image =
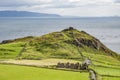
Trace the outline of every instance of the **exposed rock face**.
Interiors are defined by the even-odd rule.
[[[73,27],[69,27],[69,28],[63,30],[63,31],[67,31],[74,30],[74,28]]]
[[[75,45],[83,46],[85,46],[93,48],[99,50],[103,50],[104,51],[106,47],[97,39],[90,40],[88,39],[78,38],[80,39],[76,39],[82,44],[80,45],[74,40],[75,41],[73,41]],[[105,52],[106,52],[106,51],[105,50]]]
[[[0,43],[3,44],[10,43],[14,41],[12,40],[4,40]]]
[[[28,37],[14,39],[12,40],[3,40],[0,44],[5,44],[18,41],[28,41],[33,38],[35,37],[31,36],[26,36]]]
[[[76,32],[77,30],[71,27],[70,28],[63,30],[67,32],[68,30],[69,32],[69,35],[72,35],[69,37],[74,37],[73,40],[65,40],[64,42],[75,45],[76,46],[83,48],[86,46],[92,49],[93,49],[104,52],[105,54],[116,58],[120,59],[119,56],[119,54],[117,54],[108,48],[102,43],[97,39],[84,31],[80,31],[79,33],[79,30],[76,34],[75,30]],[[69,31],[73,31],[73,33],[72,33]],[[86,38],[86,36],[88,37],[90,38]],[[75,36],[72,36],[73,35]]]
[[[77,46],[82,47],[86,46],[92,48],[99,50],[102,50],[106,52],[109,52],[109,50],[106,46],[103,45],[100,41],[96,39],[90,40],[82,38],[78,38],[80,39],[76,39],[80,42],[80,44],[76,42],[76,40],[71,41],[69,40],[64,42],[66,42],[70,44],[76,45]],[[106,50],[107,48],[108,50]]]

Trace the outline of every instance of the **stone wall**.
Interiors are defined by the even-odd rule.
[[[72,69],[83,70],[87,70],[88,66],[84,64],[84,65],[77,62],[78,63],[68,63],[70,62],[64,63],[59,63],[61,62],[57,63],[57,66],[55,67],[60,68],[67,68]]]

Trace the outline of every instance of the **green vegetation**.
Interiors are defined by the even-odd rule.
[[[120,80],[120,77],[103,77],[102,80]]]
[[[60,32],[55,32],[51,33],[38,37],[29,37],[14,39],[16,40],[5,41],[4,44],[0,44],[0,59],[16,59],[41,60],[52,58],[63,59],[67,59],[76,60],[80,62],[82,61],[82,58],[80,54],[81,51],[84,56],[87,57],[89,57],[92,61],[93,65],[89,67],[93,69],[102,77],[103,80],[119,80],[120,74],[120,55],[117,54],[109,49],[98,40],[92,36],[83,31],[79,31],[75,29],[66,29]],[[55,69],[53,72],[55,71],[56,77],[55,78],[51,75],[45,78],[42,79],[47,80],[49,79],[55,80],[56,80],[56,78],[58,74],[59,74],[59,69],[57,74]],[[24,75],[26,74],[27,75],[27,70],[24,74],[23,72],[20,72],[19,77],[24,76],[26,79],[21,79],[23,80],[25,80],[30,76],[26,76],[26,78]],[[72,79],[71,77],[72,72],[68,72],[68,76],[69,75],[71,80],[75,80],[80,79],[79,77],[77,78]],[[41,74],[38,70],[37,75],[30,79],[31,80],[35,79],[39,79],[38,74],[39,73]],[[16,67],[20,68],[32,69],[34,68],[32,68],[26,67],[20,66],[22,67],[17,66],[13,66],[15,68]],[[43,72],[48,69],[41,69],[40,67],[40,71]],[[8,76],[8,80],[10,78],[9,74],[5,74]],[[60,80],[64,80],[62,76],[62,78],[58,77]],[[5,66],[9,67],[8,65],[0,65],[1,66]],[[51,71],[51,73],[49,74],[53,74],[51,70],[48,70],[48,72]],[[15,74],[15,78],[17,78],[17,76],[19,75]],[[40,77],[44,76],[44,74],[43,75],[39,75]],[[66,77],[65,80],[66,80],[70,79]],[[80,42],[78,44],[76,41],[76,40]],[[83,78],[82,80],[86,80],[86,77],[85,79]],[[83,73],[81,74],[85,74],[87,73]],[[11,67],[9,68],[12,68],[12,65]],[[36,72],[36,68],[33,69],[35,69]],[[7,72],[9,73],[11,71]],[[31,73],[28,74],[31,75]],[[78,73],[75,74],[78,75]],[[80,52],[78,51],[80,50]],[[3,69],[2,67],[1,69]],[[6,71],[5,73],[7,73]],[[0,75],[2,75],[1,73]],[[3,78],[2,80],[4,80]],[[5,80],[7,80],[6,78]],[[14,78],[13,80],[15,80]],[[42,70],[44,71],[41,71]]]
[[[93,65],[89,67],[95,70],[100,76],[101,74],[102,80],[119,80],[120,78],[120,61],[119,61],[116,59],[110,56],[105,55],[96,53],[92,53],[84,52],[82,53],[86,56],[89,56],[91,58]]]
[[[81,80],[85,79],[83,80],[88,80],[89,78],[88,73],[82,72],[83,73],[77,72],[65,71],[57,70],[47,69],[41,68],[27,67],[23,66],[7,65],[1,65],[0,63],[0,72],[1,70],[0,76],[0,80],[51,80],[49,79],[54,80]]]
[[[7,44],[0,44],[0,56],[1,54],[3,58],[15,58],[15,56],[17,56],[21,59],[36,59],[51,58],[57,58],[74,59],[80,59],[81,57],[79,53],[78,48],[82,51],[80,52],[85,52],[89,54],[89,53],[100,54],[109,56],[114,57],[118,59],[119,59],[119,55],[113,52],[103,45],[100,41],[96,39],[92,36],[83,31],[79,31],[75,29],[69,29],[71,28],[63,30],[60,32],[55,32],[51,33],[38,37],[34,37],[30,36],[22,38],[15,39],[13,40],[4,41],[2,42]],[[78,40],[80,44],[79,45],[76,41],[76,39]]]
[[[120,68],[115,68],[103,67],[94,67],[94,70],[98,73],[102,75],[117,76],[119,76],[120,79]]]
[[[18,43],[14,43],[2,44],[0,46],[0,59],[5,59],[12,58],[16,58],[17,56],[20,52],[23,47],[24,43],[22,42],[16,42]]]

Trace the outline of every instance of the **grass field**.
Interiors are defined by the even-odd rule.
[[[102,80],[120,80],[120,78],[116,77],[103,77]]]
[[[23,47],[24,43],[22,42],[19,42],[17,43],[4,44],[1,44],[0,47],[0,59],[7,59],[12,58],[16,58],[16,57],[20,52]]]
[[[119,55],[111,51],[103,45],[97,40],[93,37],[86,33],[81,31],[80,33],[78,30],[71,30],[74,32],[76,39],[73,38],[73,36],[69,30],[65,31],[66,30],[59,32],[55,32],[51,33],[38,37],[29,37],[21,38],[13,40],[13,42],[4,44],[0,44],[0,63],[15,64],[17,64],[17,65],[6,65],[0,64],[0,80],[89,80],[88,75],[88,73],[73,72],[68,71],[64,71],[49,69],[32,67],[28,67],[28,65],[31,66],[36,66],[43,67],[56,65],[59,62],[68,63],[66,62],[76,63],[74,62],[79,62],[81,63],[83,61],[80,52],[82,52],[82,54],[85,58],[89,58],[88,57],[92,60],[92,63],[94,65],[89,66],[96,71],[102,79],[103,80],[120,80],[120,59],[119,61],[120,57]],[[82,44],[75,43],[77,38]],[[20,65],[27,65],[27,67],[25,66],[17,66],[19,64]],[[99,43],[99,47],[98,45]],[[79,44],[79,48],[78,46]]]
[[[0,64],[0,80],[89,80],[89,78],[88,73],[84,72],[83,73],[77,72],[64,71],[58,70],[46,69],[42,68],[28,67],[24,66],[10,65],[6,65]]]
[[[77,80],[82,78],[82,80],[90,80],[83,77],[79,78],[79,76],[81,75],[79,75],[76,73],[82,74],[81,77],[82,75],[85,76],[87,75],[85,74],[89,75],[86,73],[83,74],[83,73],[68,71],[64,71],[49,69],[40,68],[32,67],[17,66],[13,65],[0,65],[0,71],[1,71],[6,75],[1,74],[0,72],[0,76],[2,75],[2,77],[1,78],[5,76],[6,76],[6,78],[9,78],[10,77],[10,73],[13,74],[14,76],[11,78],[9,79],[17,80],[19,79],[13,79],[18,76],[20,77],[22,76],[24,77],[27,79],[23,79],[21,80],[26,80],[28,79],[26,77],[29,77],[29,73],[33,72],[35,72],[31,74],[35,74],[34,73],[37,75],[42,73],[39,72],[44,72],[45,69],[45,72],[49,72],[46,74],[49,75],[49,74],[52,76],[48,76],[48,78],[52,78],[54,77],[51,74],[57,74],[57,75],[62,74],[63,77],[65,74],[68,75],[66,74],[70,75],[71,78],[69,79],[70,78],[65,78],[66,80],[68,79],[70,80]],[[98,64],[100,63],[94,63],[96,64],[95,66],[91,66],[91,68],[92,68],[100,75],[104,75],[102,76],[101,76],[100,80],[120,80],[120,67],[115,65],[110,65],[110,66],[108,65],[104,66],[104,63]],[[22,65],[26,65],[33,66],[31,65],[38,66],[44,66],[55,65],[59,62],[64,62],[62,63],[70,62],[74,63],[79,61],[74,60],[64,59],[44,59],[42,60],[4,60],[0,62],[6,63],[10,63]],[[47,79],[43,77],[46,75],[41,75],[42,78],[43,76],[42,80],[47,80]],[[78,78],[75,78],[74,77],[74,72]],[[64,80],[64,78],[62,78],[59,76],[57,77],[60,78],[62,80]],[[19,75],[15,75],[17,74],[14,75],[14,72],[15,73],[19,73]],[[55,79],[52,80],[56,80],[56,77],[56,76],[55,77],[54,75]],[[24,76],[24,74],[28,74],[26,75]],[[0,80],[4,80],[4,79],[0,79]],[[72,77],[74,78],[75,79],[72,79]],[[99,64],[99,66],[96,65]],[[38,70],[38,72],[35,71]],[[30,80],[32,80],[31,78]],[[33,77],[34,79],[34,76]],[[5,79],[6,80],[8,79]],[[57,79],[58,80],[60,79]]]

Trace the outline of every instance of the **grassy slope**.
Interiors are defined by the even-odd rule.
[[[90,56],[91,57],[93,65],[91,66],[90,67],[96,71],[99,75],[101,75],[103,80],[120,80],[120,61],[119,61],[116,59],[112,57],[100,54],[92,53],[82,52],[85,54],[83,55]],[[117,76],[119,77],[114,77]],[[112,77],[109,77],[110,76]]]
[[[64,30],[60,32],[55,32],[41,36],[42,37],[31,37],[19,38],[12,41],[11,41],[12,43],[7,44],[3,44],[1,45],[0,43],[0,55],[5,56],[10,56],[10,55],[15,57],[14,54],[18,54],[20,53],[20,49],[22,50],[23,48],[25,43],[26,43],[26,47],[25,47],[24,51],[22,51],[22,54],[18,57],[25,59],[39,59],[52,57],[59,58],[76,58],[76,59],[81,57],[78,51],[78,47],[75,45],[77,45],[74,40],[76,40],[73,38],[76,37],[76,38],[81,40],[82,38],[82,45],[84,45],[85,46],[81,47],[81,52],[93,53],[98,54],[103,54],[109,56],[114,56],[114,54],[117,55],[111,51],[109,55],[109,52],[105,53],[104,51],[95,49],[93,47],[97,48],[97,43],[95,41],[96,39],[88,34],[82,31],[79,31],[75,29],[71,29],[73,30]],[[105,51],[107,51],[109,51],[110,50],[106,48]],[[74,36],[73,35],[71,32],[74,32]],[[97,42],[99,42],[98,40]],[[100,46],[102,46],[101,44]],[[90,42],[87,42],[88,41]]]
[[[13,58],[17,58],[16,57],[20,52],[23,47],[24,43],[25,42],[19,42],[15,43],[3,44],[0,45],[0,59],[6,59],[11,58],[9,59]]]
[[[26,47],[21,56],[20,57],[20,58],[25,59],[38,59],[53,58],[58,58],[73,59],[81,61],[80,59],[81,57],[76,46],[74,45],[69,44],[65,42],[66,40],[73,41],[73,38],[71,38],[72,36],[68,33],[70,33],[69,31],[65,32],[63,31],[61,32],[56,32],[45,35],[41,37],[34,37],[26,40],[21,38],[20,40],[16,40],[12,43],[0,45],[0,58],[5,59],[12,58],[16,58],[16,57],[20,52],[22,49],[24,44],[27,43]],[[119,76],[120,76],[120,61],[114,58],[109,55],[108,56],[105,52],[90,48],[85,46],[85,47],[80,49],[82,52],[86,57],[90,56],[93,62],[94,66],[92,66],[90,67],[96,70],[98,74],[102,75]],[[91,40],[94,38],[92,37],[75,30],[74,33],[76,36],[77,37],[85,38],[86,39]],[[109,78],[113,80],[118,80],[119,78],[113,79],[116,77],[108,77],[104,76],[105,80],[109,80]]]
[[[8,65],[1,65],[0,63],[0,71],[3,73],[0,73],[0,80],[82,80],[80,79],[88,80],[88,73],[72,72],[68,71],[54,70],[41,68],[27,67],[22,66]]]
[[[120,78],[118,77],[106,77],[102,78],[102,80],[120,80]]]

